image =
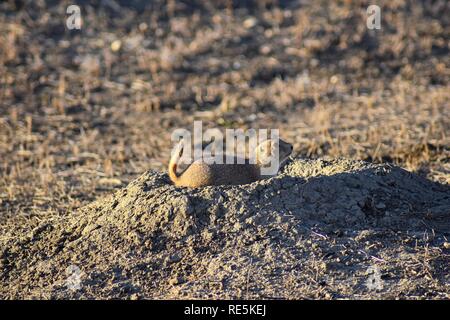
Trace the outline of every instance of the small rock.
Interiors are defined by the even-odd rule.
[[[171,263],[175,263],[180,261],[181,260],[181,256],[179,254],[175,253],[176,254],[171,255],[168,260],[170,264]]]
[[[379,203],[374,206],[378,209],[385,209],[386,207],[387,206],[383,203]]]
[[[180,276],[175,276],[169,280],[169,284],[172,285],[176,285],[180,284],[184,282],[184,278]]]
[[[253,27],[257,24],[257,20],[253,17],[250,17],[246,19],[243,24],[245,28],[249,29]]]
[[[114,52],[116,52],[120,50],[122,46],[122,42],[120,40],[116,40],[111,43],[111,50]]]
[[[139,300],[140,298],[138,294],[135,293],[130,296],[130,300]]]

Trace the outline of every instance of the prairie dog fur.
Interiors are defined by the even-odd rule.
[[[250,164],[248,159],[245,159],[245,164],[237,164],[236,158],[233,164],[218,164],[214,163],[210,164],[200,161],[196,161],[189,166],[181,175],[176,174],[177,164],[183,152],[182,143],[180,143],[170,160],[168,168],[169,176],[174,185],[194,188],[199,187],[217,185],[234,185],[247,184],[261,179],[265,176],[261,176],[261,166],[267,163],[276,147],[279,151],[279,164],[281,165],[289,156],[293,149],[292,145],[280,139],[278,141],[269,139],[259,144],[256,149],[256,164]]]

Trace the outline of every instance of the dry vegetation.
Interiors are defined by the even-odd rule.
[[[65,10],[71,1],[28,1],[10,0],[0,3],[0,223],[5,230],[12,224],[34,225],[43,219],[70,214],[76,209],[121,187],[147,169],[165,170],[171,149],[170,134],[175,127],[191,128],[193,119],[201,119],[210,127],[279,128],[284,139],[292,142],[297,155],[310,158],[342,156],[376,162],[391,162],[442,184],[450,184],[450,10],[448,1],[382,1],[382,30],[367,30],[366,22],[367,1],[193,1],[154,1],[144,5],[145,1],[78,1],[82,8],[83,26],[81,31],[65,29]]]

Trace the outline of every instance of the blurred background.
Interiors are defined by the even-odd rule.
[[[193,120],[202,120],[205,127],[234,128],[279,128],[282,138],[294,144],[295,155],[302,157],[345,157],[377,162],[391,162],[440,183],[450,184],[450,57],[449,53],[450,25],[450,3],[446,1],[329,1],[235,0],[75,1],[81,10],[82,25],[80,31],[66,28],[67,8],[73,1],[8,1],[0,2],[0,224],[9,219],[34,223],[50,215],[64,215],[126,184],[148,169],[165,170],[172,146],[170,135],[175,128],[192,128]],[[367,29],[367,6],[377,4],[381,9],[381,30]]]

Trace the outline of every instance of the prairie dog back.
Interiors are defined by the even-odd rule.
[[[181,157],[183,148],[179,145],[170,161],[168,171],[172,182],[177,186],[194,187],[192,188],[215,185],[233,185],[248,184],[265,177],[261,175],[261,168],[270,161],[271,157],[274,155],[274,151],[278,148],[279,156],[279,165],[291,154],[293,148],[292,145],[280,139],[279,141],[269,139],[258,145],[255,151],[256,159],[256,163],[252,164],[248,158],[244,159],[245,164],[238,164],[235,156],[234,164],[225,164],[211,163],[199,160],[193,163],[180,175],[176,174],[177,163]]]

